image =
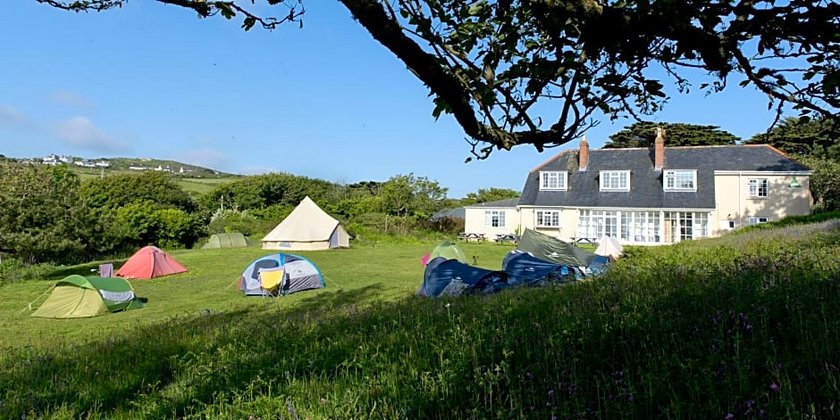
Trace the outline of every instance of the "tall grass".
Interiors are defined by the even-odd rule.
[[[840,221],[753,231],[714,240],[681,243],[671,247],[637,249],[599,279],[562,287],[508,291],[498,295],[429,300],[409,295],[420,279],[420,269],[406,263],[421,249],[368,248],[355,251],[367,259],[350,261],[351,253],[322,254],[322,264],[357,272],[346,277],[343,289],[293,295],[294,301],[252,300],[180,315],[153,314],[157,320],[102,337],[13,346],[0,354],[0,417],[107,418],[597,418],[686,418],[838,418],[837,396],[840,392]],[[502,247],[470,245],[467,252],[485,263],[505,253]],[[54,328],[84,324],[56,322]],[[399,282],[401,291],[384,292]],[[376,255],[392,255],[393,263]]]

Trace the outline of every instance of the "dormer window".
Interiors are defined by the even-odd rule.
[[[663,186],[665,191],[680,191],[695,192],[697,189],[697,171],[692,169],[688,170],[681,169],[683,170],[664,170],[664,181]]]
[[[630,170],[613,170],[611,171],[600,171],[599,180],[600,178],[600,191],[630,191]]]
[[[559,190],[563,191],[567,190],[567,172],[563,171],[540,171],[540,190]]]

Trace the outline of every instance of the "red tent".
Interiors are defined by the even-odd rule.
[[[156,247],[152,246],[146,246],[138,251],[117,271],[115,275],[123,278],[140,279],[146,279],[180,273],[188,271],[184,266],[179,263],[163,251]]]

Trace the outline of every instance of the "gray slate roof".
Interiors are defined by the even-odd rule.
[[[466,212],[464,207],[458,207],[458,208],[442,210],[435,212],[431,217],[432,220],[436,220],[439,219],[444,218],[465,219]]]
[[[495,208],[515,208],[521,199],[517,198],[510,198],[512,199],[499,200],[480,203],[473,204],[465,207],[474,208],[472,207]]]
[[[630,149],[608,149],[590,150],[587,171],[578,171],[578,150],[565,151],[529,173],[519,203],[521,205],[586,207],[715,209],[714,171],[728,170],[737,171],[810,171],[808,167],[794,161],[772,147],[764,145],[744,146],[710,146],[665,148],[664,169],[697,169],[697,192],[667,192],[663,190],[663,171],[655,171],[653,163],[653,149],[634,148]],[[630,192],[600,192],[598,176],[600,170],[630,170]],[[568,189],[564,191],[539,191],[539,171],[568,171]]]

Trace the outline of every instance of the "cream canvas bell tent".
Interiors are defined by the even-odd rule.
[[[285,219],[262,239],[262,249],[291,250],[322,250],[334,248],[349,248],[349,235],[342,225],[334,218],[325,212],[312,200],[307,196],[300,203]]]

